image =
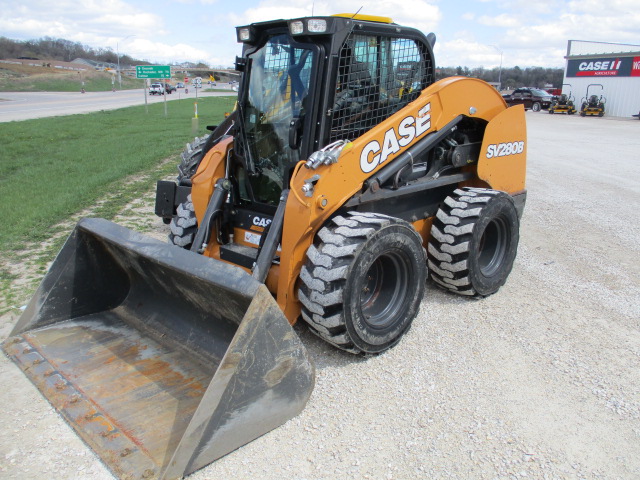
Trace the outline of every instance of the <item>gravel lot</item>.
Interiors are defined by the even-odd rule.
[[[222,479],[457,479],[640,479],[640,122],[630,119],[586,118],[528,112],[528,201],[522,221],[519,253],[509,281],[497,294],[482,300],[464,299],[441,291],[429,283],[420,314],[407,336],[393,350],[376,357],[358,358],[336,351],[313,337],[300,325],[296,329],[317,365],[317,386],[304,412],[283,426],[190,476],[189,480]],[[54,411],[16,367],[2,355],[0,359],[0,477],[20,479],[113,479],[101,463]],[[6,338],[18,314],[0,317],[0,338]],[[144,214],[162,239],[165,228],[150,211]],[[144,200],[150,205],[154,195],[148,194]]]

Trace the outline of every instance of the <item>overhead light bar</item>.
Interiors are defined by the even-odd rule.
[[[327,32],[328,28],[326,19],[318,18],[312,18],[308,19],[292,20],[289,24],[289,28],[291,35],[310,34],[319,34]]]

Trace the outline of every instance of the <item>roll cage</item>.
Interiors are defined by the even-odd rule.
[[[236,68],[243,73],[238,97],[239,123],[236,138],[236,152],[248,176],[246,199],[269,205],[277,204],[279,193],[288,183],[295,165],[315,151],[337,140],[353,140],[378,124],[416,98],[422,90],[434,82],[433,36],[427,37],[419,31],[394,24],[335,16],[306,18],[258,23],[237,28],[238,38],[243,44],[243,55],[236,60]],[[324,24],[324,31],[312,31],[312,22]]]

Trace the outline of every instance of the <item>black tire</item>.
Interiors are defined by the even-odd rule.
[[[197,221],[193,204],[191,200],[191,195],[189,194],[186,201],[178,205],[176,215],[171,219],[170,226],[169,242],[175,245],[186,249],[190,249],[197,230]]]
[[[311,331],[336,347],[352,353],[379,353],[395,345],[408,330],[417,313],[423,296],[427,274],[426,256],[421,237],[410,224],[402,220],[384,215],[369,213],[350,212],[342,216],[335,217],[319,231],[314,243],[307,252],[307,259],[300,276],[301,284],[298,294],[302,305],[302,318],[309,324]]]
[[[541,109],[541,104],[538,102],[534,102],[532,105],[532,111],[537,112],[539,112]]]
[[[552,108],[551,107],[548,111],[549,114],[554,114],[554,109]]]
[[[205,146],[210,136],[211,135],[205,135],[202,137],[195,137],[194,141],[187,144],[185,149],[181,155],[182,159],[178,167],[178,184],[190,184],[190,179],[196,172],[205,152]]]
[[[487,296],[493,294],[505,283],[510,272],[516,255],[519,238],[519,220],[513,200],[508,194],[496,190],[472,188],[455,189],[438,211],[433,223],[428,248],[428,261],[431,277],[439,286],[459,294],[474,296]]]

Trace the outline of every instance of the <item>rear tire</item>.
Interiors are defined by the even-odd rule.
[[[384,215],[370,213],[350,212],[342,216],[333,217],[319,232],[314,243],[307,252],[307,259],[300,276],[299,298],[302,304],[302,318],[311,326],[311,331],[338,348],[354,353],[379,353],[395,345],[408,330],[417,313],[423,296],[427,274],[426,257],[421,238],[411,225],[402,220]]]
[[[433,223],[428,248],[428,263],[432,279],[440,286],[458,294],[474,296],[487,296],[493,294],[505,283],[510,272],[516,255],[519,238],[519,220],[513,200],[508,194],[496,190],[473,188],[455,189],[452,195],[448,196],[439,210]]]
[[[180,204],[177,208],[176,216],[171,219],[170,226],[169,242],[175,245],[186,249],[190,249],[197,230],[197,221],[193,204],[191,200],[191,194],[189,194],[186,201]]]

